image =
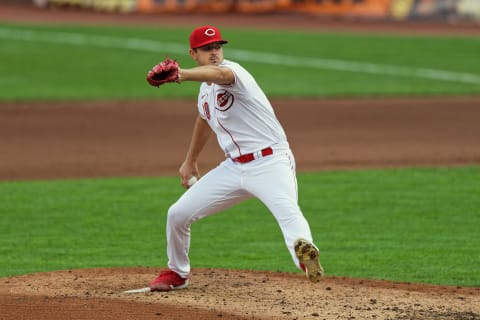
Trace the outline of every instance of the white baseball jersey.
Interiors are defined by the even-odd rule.
[[[217,136],[218,142],[227,157],[235,158],[241,155],[251,153],[275,145],[288,146],[285,132],[275,116],[273,108],[267,98],[250,73],[237,63],[225,59],[220,66],[230,68],[235,75],[235,82],[231,85],[224,85],[201,83],[198,99],[198,108],[201,117],[206,120]]]

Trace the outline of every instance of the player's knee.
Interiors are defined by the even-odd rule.
[[[169,209],[167,215],[167,223],[170,225],[174,225],[178,226],[179,225],[183,225],[187,224],[187,220],[189,217],[188,212],[187,214],[186,210],[182,210],[182,207],[176,204],[173,204]]]

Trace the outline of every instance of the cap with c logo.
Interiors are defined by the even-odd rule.
[[[205,46],[212,43],[219,43],[224,44],[229,42],[222,39],[221,33],[218,28],[211,26],[202,26],[193,30],[190,36],[190,48],[193,49]]]

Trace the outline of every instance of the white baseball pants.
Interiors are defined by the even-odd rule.
[[[286,245],[296,266],[299,267],[299,263],[294,251],[294,243],[299,237],[313,242],[310,228],[298,205],[298,196],[294,157],[289,149],[274,150],[274,154],[243,164],[237,163],[228,158],[219,165],[209,172],[190,188],[169,208],[166,227],[167,243],[168,267],[183,277],[187,277],[190,272],[189,250],[190,246],[190,225],[195,221],[224,210],[248,198],[255,197],[264,203],[277,220],[283,234]]]

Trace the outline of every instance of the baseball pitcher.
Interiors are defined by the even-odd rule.
[[[190,36],[190,56],[198,65],[190,69],[181,69],[177,61],[168,59],[154,66],[147,74],[147,82],[156,87],[168,83],[181,83],[187,81],[201,82],[197,101],[198,114],[193,130],[191,141],[184,161],[179,170],[182,185],[188,190],[169,208],[166,233],[167,241],[168,268],[150,283],[150,291],[166,291],[187,288],[190,271],[189,250],[191,237],[189,228],[193,222],[224,210],[254,196],[264,203],[274,216],[282,231],[285,243],[296,266],[305,272],[308,279],[312,282],[318,282],[324,273],[319,260],[319,251],[313,242],[309,225],[299,208],[294,157],[290,149],[285,132],[278,120],[268,99],[251,74],[238,63],[224,59],[223,52],[223,45],[228,43],[217,28],[212,26],[202,26],[193,30]],[[214,169],[200,177],[197,160],[213,131],[220,147],[225,154],[225,159]]]

